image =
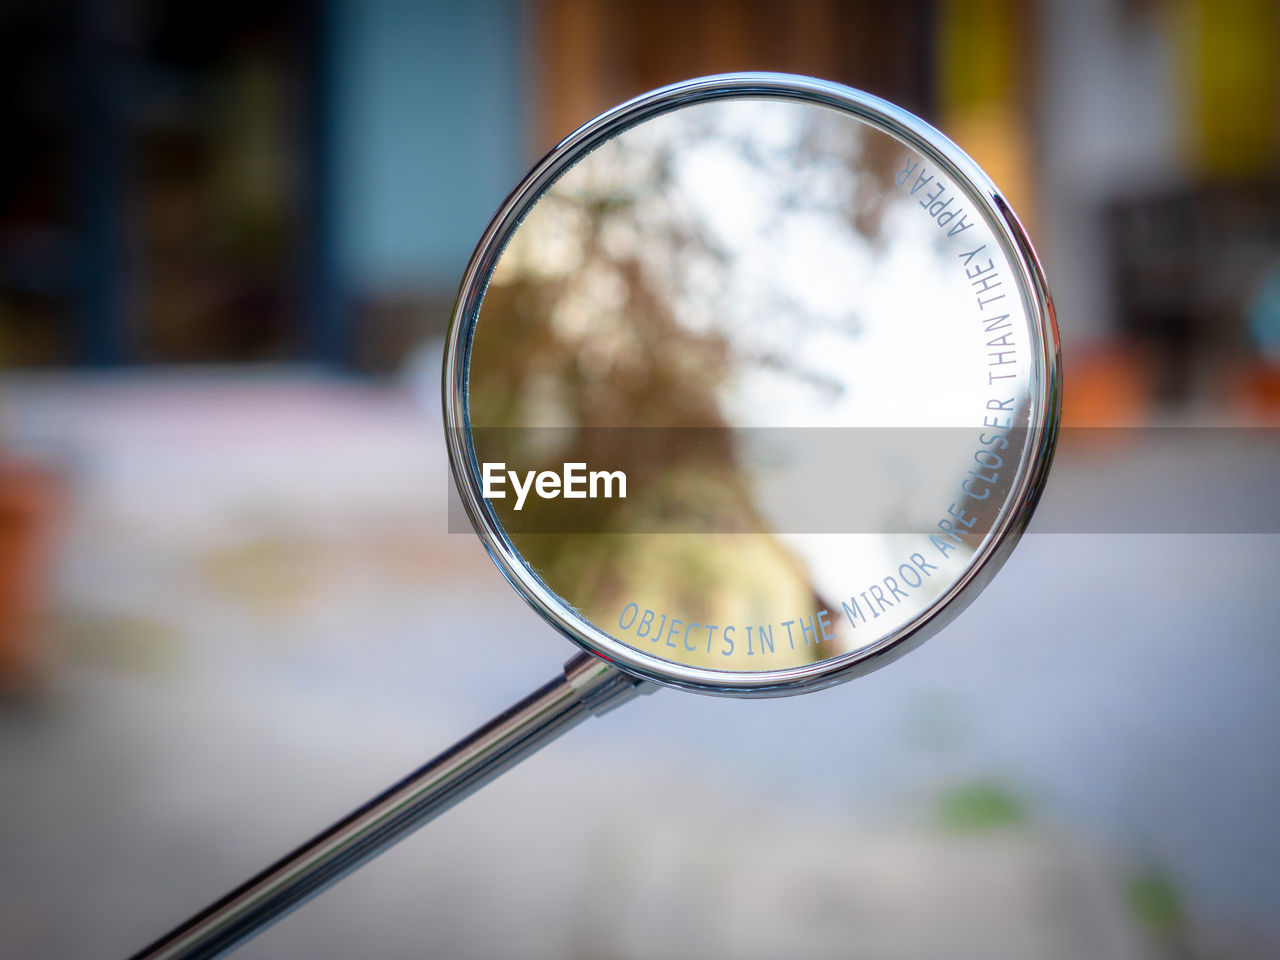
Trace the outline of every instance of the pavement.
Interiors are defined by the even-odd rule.
[[[941,957],[1258,958],[1280,955],[1280,655],[1276,533],[1036,533],[1034,527],[991,586],[939,637],[887,669],[833,690],[786,700],[736,702],[663,690],[576,730],[246,946],[247,957]],[[303,370],[11,378],[0,383],[0,419],[11,447],[59,464],[72,491],[46,634],[52,659],[44,684],[0,711],[0,957],[125,956],[367,798],[552,675],[573,651],[515,597],[471,536],[446,533],[448,476],[433,389],[355,382]],[[1164,485],[1087,483],[1101,470],[1169,471],[1168,455],[1063,450],[1044,503],[1059,518],[1110,495],[1106,510],[1155,509]],[[1222,475],[1265,497],[1273,461],[1262,459],[1249,476]],[[1188,486],[1173,484],[1170,511]]]

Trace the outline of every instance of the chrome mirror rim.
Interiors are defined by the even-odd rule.
[[[606,112],[573,132],[539,161],[503,203],[484,232],[466,268],[452,314],[443,363],[443,418],[451,472],[470,522],[504,577],[547,622],[583,649],[638,677],[702,693],[754,697],[789,695],[830,686],[874,670],[923,643],[963,610],[1000,569],[1025,529],[1045,484],[1055,447],[1061,413],[1060,353],[1053,305],[1039,261],[1019,221],[995,185],[959,147],[921,119],[877,97],[827,81],[778,73],[734,73],[692,79],[647,93]],[[1018,284],[1035,341],[1033,348],[1040,373],[1038,393],[1034,396],[1025,454],[1007,507],[967,569],[924,612],[872,645],[821,662],[752,673],[713,670],[666,661],[625,645],[577,615],[528,568],[484,500],[471,438],[467,398],[467,376],[472,338],[490,276],[503,250],[528,211],[568,168],[600,144],[653,116],[696,103],[730,98],[765,98],[803,101],[849,112],[938,165],[976,202],[1018,274]]]

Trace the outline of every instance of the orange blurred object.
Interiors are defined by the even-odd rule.
[[[1263,420],[1268,423],[1280,423],[1280,361],[1259,361],[1254,364],[1242,367],[1232,379],[1231,398],[1234,407],[1249,417]]]
[[[54,545],[64,505],[63,485],[60,477],[50,469],[33,464],[0,458],[0,693],[19,692],[35,683],[48,665],[47,651],[41,649],[38,638],[41,616],[44,610]]]
[[[1079,351],[1074,355],[1063,357],[1064,382],[1063,425],[1069,428],[1130,426],[1146,422],[1150,411],[1152,391],[1149,366],[1137,350],[1120,344],[1108,343]]]

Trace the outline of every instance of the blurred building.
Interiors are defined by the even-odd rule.
[[[439,330],[467,255],[491,211],[534,158],[591,115],[645,89],[708,72],[764,68],[823,76],[884,96],[925,116],[966,147],[1011,197],[1048,262],[1067,346],[1077,349],[1076,379],[1105,405],[1109,392],[1088,382],[1122,376],[1142,383],[1135,402],[1237,399],[1260,376],[1256,359],[1277,351],[1273,302],[1262,295],[1280,257],[1280,21],[1272,0],[916,0],[895,4],[750,0],[485,0],[476,3],[331,0],[327,3],[19,2],[0,14],[6,148],[0,180],[0,362],[7,366],[314,360],[367,371],[393,368],[423,334]]]

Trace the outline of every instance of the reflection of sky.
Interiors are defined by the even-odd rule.
[[[797,173],[801,186],[781,179],[806,122],[832,117],[843,128],[853,127],[844,116],[821,108],[798,109],[792,104],[731,103],[720,106],[718,129],[738,133],[749,123],[756,155],[746,156],[734,139],[710,138],[674,155],[673,208],[687,211],[728,255],[726,287],[742,295],[722,311],[708,311],[699,303],[686,303],[685,317],[711,317],[735,340],[786,351],[794,366],[841,385],[840,392],[822,391],[788,371],[765,365],[741,365],[722,402],[737,425],[828,426],[972,426],[980,424],[989,389],[985,374],[985,337],[974,336],[974,300],[956,253],[988,242],[988,253],[996,247],[991,230],[981,223],[949,243],[938,243],[939,228],[904,190],[886,212],[880,248],[851,226],[838,200],[843,190],[881,188],[872,178],[854,173],[845,162],[807,163]],[[806,559],[819,593],[843,598],[895,569],[919,543],[919,537],[782,535],[790,547]],[[939,469],[936,447],[891,465],[871,464],[848,484],[860,498],[884,502],[886,513],[902,509],[902,504],[926,505],[939,516],[953,499],[964,468]],[[786,210],[788,196],[798,189],[827,201],[800,211]],[[923,609],[944,586],[939,580],[913,596],[912,611]],[[790,303],[792,316],[772,317],[753,307],[769,301]],[[768,463],[767,451],[746,451],[751,464]],[[777,489],[792,496],[799,485],[780,477]],[[963,458],[973,452],[964,445],[942,455]],[[770,149],[779,153],[781,162],[760,161]],[[867,133],[859,130],[848,145],[853,150]],[[968,549],[950,559],[953,574]],[[768,497],[756,501],[768,511]],[[748,445],[757,434],[742,434]]]
[[[709,310],[698,289],[683,289],[666,258],[649,244],[635,250],[671,292],[683,323],[696,330],[709,321],[742,347],[783,350],[796,368],[821,374],[843,387],[837,398],[775,368],[742,366],[724,400],[738,425],[972,425],[986,398],[981,341],[963,320],[973,313],[974,301],[956,255],[977,235],[990,242],[990,230],[977,226],[950,243],[938,244],[939,229],[906,193],[888,209],[880,249],[850,224],[838,198],[850,189],[880,190],[878,182],[850,171],[846,156],[823,156],[796,164],[797,142],[808,126],[831,117],[846,133],[848,150],[856,151],[866,134],[844,115],[822,108],[750,101],[720,104],[696,118],[717,133],[671,154],[673,180],[661,196],[662,213],[690,219],[726,254],[720,288],[733,293]],[[678,111],[623,136],[628,151],[677,139],[692,122]],[[796,194],[821,199],[796,212],[787,205]],[[748,127],[753,152],[748,156],[734,136]],[[779,316],[773,305],[790,305],[790,316]]]

